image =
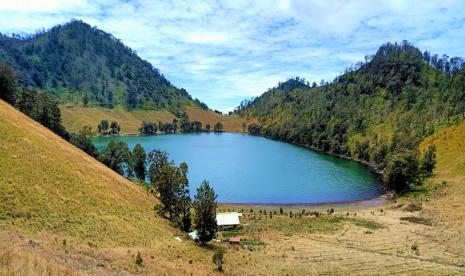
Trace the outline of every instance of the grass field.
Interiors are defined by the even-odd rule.
[[[465,137],[465,124],[441,130],[422,144],[423,149],[433,140],[438,149],[438,166],[435,174],[422,188],[397,199],[376,205],[334,205],[335,213],[330,215],[316,206],[294,209],[286,207],[282,216],[276,206],[260,213],[261,207],[253,207],[253,212],[246,206],[221,206],[220,208],[241,208],[244,214],[241,229],[219,233],[219,237],[226,238],[237,235],[244,239],[240,246],[212,242],[208,247],[200,247],[187,239],[183,233],[169,226],[168,222],[154,214],[153,207],[157,200],[143,188],[123,178],[0,100],[0,275],[125,275],[134,273],[156,275],[200,275],[217,274],[211,260],[215,248],[222,247],[226,250],[224,267],[226,275],[309,275],[313,274],[334,275],[358,274],[363,275],[465,275],[465,151],[461,145]],[[135,258],[139,251],[143,259],[143,265],[135,265]]]
[[[160,122],[171,122],[176,116],[166,111],[159,111],[139,110],[129,111],[119,108],[112,109],[97,107],[77,107],[61,106],[60,108],[62,113],[63,123],[67,130],[73,132],[77,132],[82,129],[84,125],[90,125],[95,131],[100,121],[104,119],[111,121],[116,121],[120,123],[122,133],[139,133],[139,129],[142,121]],[[201,109],[197,107],[190,106],[185,108],[190,120],[202,121],[203,127],[209,122],[213,131],[213,125],[220,121],[223,125],[225,131],[232,132],[242,132],[244,121],[247,125],[249,122],[242,118],[237,116],[224,116],[214,112]]]

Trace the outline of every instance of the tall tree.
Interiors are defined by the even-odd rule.
[[[16,78],[14,70],[8,65],[4,64],[0,64],[0,99],[2,99],[11,104],[14,105],[16,104]]]
[[[121,129],[119,124],[117,123],[119,122],[113,121],[112,121],[110,125],[111,134],[114,135],[118,135]]]
[[[192,204],[189,192],[187,173],[188,173],[188,167],[187,163],[180,163],[179,170],[180,174],[179,185],[177,196],[178,200],[177,207],[177,212],[180,217],[183,230],[187,232],[191,229],[191,208]]]
[[[117,142],[111,141],[107,146],[101,153],[100,158],[101,162],[103,163],[113,170],[121,175],[128,174],[126,175],[131,176],[132,172],[131,161],[131,154],[129,150],[128,146],[125,142],[121,141]]]
[[[133,163],[135,176],[140,180],[145,181],[146,169],[146,154],[144,148],[139,144],[138,144],[134,147],[132,155],[132,161]]]
[[[149,166],[149,170],[148,175],[151,183],[158,191],[159,182],[160,184],[160,179],[161,171],[163,167],[168,165],[169,163],[168,159],[168,155],[166,152],[158,150],[153,150],[153,151],[149,153],[148,158]]]
[[[199,241],[204,245],[215,237],[217,230],[216,214],[217,204],[216,200],[217,196],[215,193],[213,188],[209,185],[208,181],[204,180],[201,185],[197,190],[193,204],[195,212],[195,221],[194,219],[196,230],[198,231]]]
[[[418,160],[415,151],[403,151],[395,153],[388,157],[388,161],[384,170],[384,180],[388,188],[394,190],[398,192],[402,192],[408,189],[409,185],[418,183]]]
[[[109,124],[108,120],[101,120],[100,125],[99,123],[98,128],[99,134],[105,135],[106,134],[107,134],[109,126]]]
[[[221,122],[217,122],[214,127],[214,131],[217,132],[222,132],[223,130],[223,124]]]

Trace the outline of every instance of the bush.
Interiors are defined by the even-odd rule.
[[[135,260],[136,265],[141,266],[143,264],[143,260],[141,256],[140,252],[138,252],[136,258],[136,262]]]
[[[219,248],[214,254],[212,258],[213,263],[217,266],[217,270],[221,272],[223,270],[222,266],[224,261],[224,250],[221,248]]]

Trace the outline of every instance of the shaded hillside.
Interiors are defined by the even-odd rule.
[[[439,128],[462,118],[465,111],[465,68],[463,59],[455,57],[450,59],[446,56],[440,57],[421,51],[404,41],[402,44],[385,44],[365,63],[360,63],[332,81],[319,86],[314,85],[310,88],[298,87],[290,91],[279,87],[272,89],[254,100],[243,105],[236,112],[244,116],[259,118],[260,124],[254,128],[254,132],[273,138],[306,145],[323,151],[345,155],[372,163],[381,169],[395,170],[396,166],[415,163],[407,174],[417,174],[418,165],[416,150],[419,142]],[[404,181],[414,183],[416,179],[411,178]]]
[[[207,108],[198,101],[194,101],[184,89],[179,89],[174,86],[155,68],[148,62],[138,57],[136,53],[110,34],[89,25],[81,21],[71,21],[70,23],[56,26],[47,31],[38,33],[27,38],[0,36],[0,63],[7,63],[13,66],[17,72],[20,83],[25,85],[39,88],[53,92],[63,103],[108,107],[121,106],[126,108],[167,109],[174,113],[179,112],[185,104],[192,103]]]

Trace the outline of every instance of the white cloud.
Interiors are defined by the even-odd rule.
[[[222,43],[227,42],[229,39],[227,35],[219,33],[212,32],[208,32],[202,33],[204,32],[201,32],[197,33],[193,33],[187,34],[185,42],[190,43],[201,43],[199,44],[206,43],[204,44]]]
[[[75,18],[81,19],[112,34],[137,51],[141,57],[150,61],[176,85],[187,89],[191,94],[217,109],[230,110],[245,98],[258,95],[278,82],[297,75],[312,81],[332,79],[347,67],[363,59],[365,55],[373,54],[382,43],[406,39],[434,53],[465,56],[465,17],[463,13],[464,0],[425,1],[415,0],[372,1],[368,0],[329,0],[325,1],[311,0],[258,0],[254,1],[238,0],[211,1],[167,0],[154,1],[148,0],[78,0],[74,1],[58,0],[12,1],[0,0],[0,32],[15,33],[33,32],[43,27],[48,28]]]

